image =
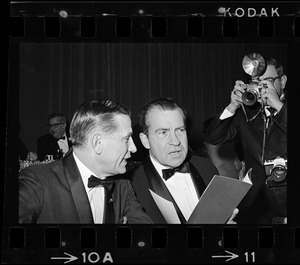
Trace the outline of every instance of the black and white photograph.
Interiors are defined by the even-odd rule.
[[[82,199],[74,204],[74,198],[87,196],[83,184],[79,191],[73,191],[64,161],[69,157],[73,162],[77,147],[76,133],[88,133],[89,123],[83,115],[80,127],[85,132],[77,132],[74,115],[81,104],[103,104],[100,100],[109,100],[126,106],[130,111],[129,136],[126,150],[116,155],[111,161],[102,161],[106,164],[111,163],[112,169],[101,166],[101,158],[98,163],[101,168],[99,175],[111,173],[119,177],[128,169],[124,177],[131,180],[137,197],[155,224],[186,223],[205,189],[215,175],[241,180],[250,168],[253,185],[240,206],[236,218],[239,224],[269,224],[286,222],[287,214],[286,174],[287,168],[287,105],[285,100],[288,85],[287,68],[287,44],[183,43],[25,43],[20,46],[20,110],[20,146],[27,151],[26,158],[22,159],[20,150],[21,167],[31,166],[20,172],[19,193],[19,223],[84,223],[95,222],[95,216],[89,220],[81,214],[80,208],[87,209],[91,207],[88,202]],[[200,169],[183,181],[162,178],[162,169],[175,168],[188,161]],[[271,107],[267,102],[278,108],[271,121],[261,107]],[[226,206],[226,199],[232,207],[231,198],[221,198],[224,203],[219,210]],[[109,148],[103,159],[107,159],[114,150]],[[189,160],[192,156],[199,158],[194,164]],[[228,120],[219,118],[222,113],[229,116]],[[57,179],[58,183],[51,183],[48,179]],[[152,177],[157,178],[158,183],[152,183]],[[174,205],[164,205],[166,199]],[[96,174],[96,169],[91,165],[90,170]],[[123,212],[114,222],[127,214]],[[36,167],[30,164],[47,164]],[[84,155],[89,160],[93,159],[88,155]],[[152,192],[159,196],[153,198]],[[213,219],[207,223],[216,223]],[[272,92],[267,91],[269,85]],[[35,167],[38,171],[31,172]],[[180,195],[187,193],[187,197]]]
[[[296,196],[297,173],[294,168],[297,163],[295,129],[297,125],[295,95],[299,54],[299,38],[286,39],[282,31],[291,20],[288,5],[281,18],[282,5],[271,4],[243,5],[199,4],[199,12],[191,13],[196,3],[187,4],[184,22],[181,16],[180,4],[164,9],[166,5],[158,6],[157,15],[152,3],[123,5],[119,9],[117,3],[104,5],[67,3],[59,5],[50,4],[25,4],[23,9],[15,3],[10,8],[17,27],[24,17],[24,37],[10,36],[8,71],[8,78],[4,195],[4,262],[73,263],[124,263],[225,262],[232,260],[236,262],[277,261],[288,262],[284,255],[291,255],[291,262],[296,262],[300,252],[294,246],[299,216],[297,208],[300,199]],[[254,31],[249,23],[258,23],[258,17],[270,18],[281,31],[275,29],[273,36],[250,38]],[[283,247],[282,256],[260,257],[259,252],[264,244],[256,235],[264,227],[269,228],[261,231],[271,238],[266,245],[273,254],[275,245]],[[223,25],[223,34],[236,36],[234,31],[224,32],[224,18],[238,18],[238,20],[225,20],[236,25],[241,36],[222,38],[214,30]],[[241,242],[226,249],[224,236],[226,228]],[[95,31],[95,37],[84,37],[82,17],[88,18],[89,31]],[[61,30],[56,37],[54,31],[58,20]],[[21,239],[12,240],[14,233],[21,234]],[[56,234],[59,239],[57,244],[50,245]],[[149,15],[159,19],[149,24]],[[188,31],[189,22],[198,28]],[[173,25],[180,25],[178,37]],[[282,239],[280,243],[273,239],[274,234]],[[41,246],[46,242],[53,251]],[[87,236],[82,235],[82,228],[88,231]],[[47,17],[52,24],[46,29]],[[208,248],[208,254],[202,254],[203,248]],[[154,29],[159,22],[157,37]],[[88,248],[81,248],[79,243],[86,244]],[[32,238],[29,244],[22,238]],[[50,239],[44,239],[45,232]]]

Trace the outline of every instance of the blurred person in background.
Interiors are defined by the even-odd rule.
[[[48,120],[47,127],[49,129],[49,133],[38,138],[37,142],[37,146],[38,160],[43,161],[47,155],[52,155],[54,159],[58,159],[63,157],[68,152],[72,145],[71,141],[69,139],[70,136],[68,130],[66,130],[67,126],[67,122],[64,114],[60,113],[53,113],[48,115],[47,120]]]

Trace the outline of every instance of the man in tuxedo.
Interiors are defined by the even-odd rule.
[[[33,165],[19,172],[19,223],[78,223],[82,224],[89,223],[127,223],[131,224],[152,223],[151,219],[144,213],[141,206],[134,195],[134,191],[129,180],[114,176],[125,173],[127,161],[136,150],[132,137],[130,111],[124,106],[109,100],[92,100],[81,104],[75,113],[70,126],[70,137],[73,144],[73,150],[63,158],[47,164]]]
[[[38,138],[37,143],[38,159],[41,161],[45,160],[45,155],[52,155],[54,159],[58,159],[63,157],[69,150],[72,145],[71,141],[69,139],[69,132],[66,130],[67,124],[64,114],[58,113],[53,113],[47,116],[48,122],[47,126],[49,130],[49,133]]]
[[[247,85],[241,80],[237,80],[231,94],[231,99],[229,103],[222,113],[219,113],[211,123],[206,136],[206,142],[213,144],[225,143],[234,139],[239,135],[242,143],[245,165],[245,170],[252,168],[252,181],[253,185],[251,189],[242,200],[239,206],[240,211],[237,220],[239,224],[271,224],[286,223],[287,219],[287,176],[285,170],[279,170],[277,175],[266,169],[265,161],[274,161],[278,158],[282,159],[282,165],[285,164],[284,159],[287,159],[287,102],[285,98],[287,77],[284,73],[283,66],[277,62],[274,58],[266,59],[266,70],[261,74],[256,76],[252,76],[252,83]],[[245,100],[245,96],[254,88],[260,88],[257,100],[253,100],[253,105],[249,105]]]
[[[186,111],[175,103],[172,99],[166,98],[162,98],[153,100],[145,105],[139,117],[139,121],[142,131],[139,135],[143,146],[149,150],[149,154],[143,163],[128,173],[137,197],[146,212],[155,223],[171,223],[174,221],[168,219],[165,208],[159,207],[156,203],[149,189],[166,200],[172,203],[177,213],[180,223],[186,223],[197,204],[200,197],[213,176],[218,174],[216,169],[209,159],[203,157],[188,155],[188,143],[186,129]],[[228,222],[233,222],[236,211]]]

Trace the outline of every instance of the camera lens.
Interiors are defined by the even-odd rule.
[[[250,106],[254,104],[257,100],[257,98],[256,94],[252,91],[246,91],[242,96],[242,100],[245,105]]]
[[[284,180],[287,174],[287,170],[285,166],[279,165],[278,165],[274,167],[271,172],[272,179],[276,182],[280,182]]]
[[[250,92],[251,93],[247,93],[245,98],[247,98],[245,99],[249,102],[253,102],[252,101],[256,100],[256,98],[254,94]]]

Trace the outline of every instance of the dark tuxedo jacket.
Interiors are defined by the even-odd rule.
[[[240,135],[243,150],[246,169],[252,168],[252,181],[253,185],[238,207],[240,211],[236,219],[239,224],[248,223],[270,223],[274,217],[285,217],[287,213],[287,205],[286,182],[272,188],[268,188],[265,183],[266,179],[265,169],[262,163],[262,159],[264,131],[264,120],[261,113],[251,122],[247,122],[242,108],[239,108],[234,116],[223,120],[219,120],[220,114],[218,114],[211,124],[207,132],[205,141],[211,144],[217,144],[227,142],[233,140],[238,135]],[[269,124],[266,136],[264,153],[265,155],[264,160],[271,160],[279,156],[287,159],[287,104],[284,104],[279,113],[273,117]],[[261,104],[257,103],[250,107],[245,107],[248,118],[254,117],[259,111]]]
[[[93,223],[93,218],[87,194],[81,178],[80,173],[73,156],[73,152],[61,159],[48,164],[40,164],[31,166],[21,171],[19,175],[19,223],[62,223],[89,224]],[[125,179],[116,179],[112,195],[115,214],[115,223],[122,223],[125,216],[126,216],[129,224],[152,223],[152,221],[143,211],[141,206],[134,195],[133,189],[129,181]]]
[[[41,161],[45,160],[45,156],[48,155],[53,155],[54,159],[56,159],[57,152],[59,148],[60,148],[58,144],[58,140],[49,133],[47,134],[42,136],[38,138],[37,143],[37,151],[38,159]],[[69,149],[72,145],[71,141],[69,141],[68,139],[68,143]],[[66,137],[69,138],[68,132],[67,134],[66,132]]]
[[[176,203],[171,194],[159,175],[151,161],[148,155],[147,158],[136,168],[127,173],[128,178],[130,179],[133,187],[135,191],[137,197],[147,215],[150,216],[154,223],[167,223],[155,202],[149,190],[150,189],[157,194],[173,203],[176,210],[181,223],[185,223],[186,221],[184,217]],[[207,185],[213,177],[213,176],[218,174],[216,169],[210,160],[206,158],[198,156],[193,156],[189,159],[189,163],[191,170],[191,174],[199,199]]]

